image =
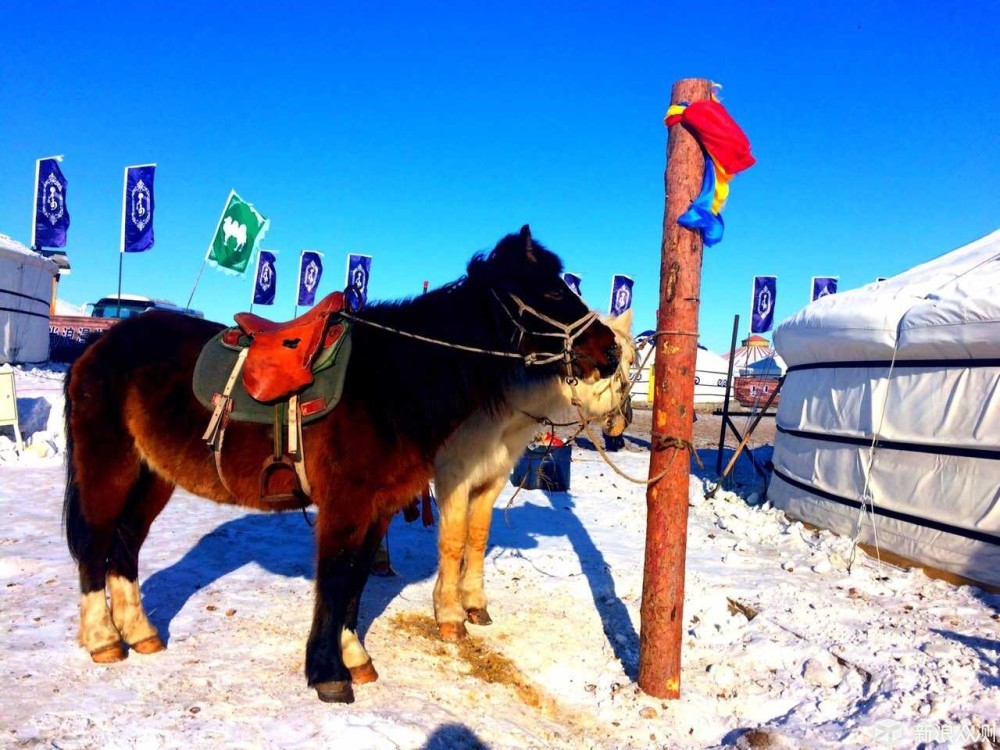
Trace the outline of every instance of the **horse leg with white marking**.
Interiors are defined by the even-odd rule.
[[[439,540],[439,570],[434,592],[434,609],[440,637],[445,640],[458,640],[467,636],[466,621],[480,625],[492,624],[484,587],[484,561],[494,505],[514,464],[539,426],[537,417],[566,410],[573,405],[576,417],[602,418],[602,426],[609,434],[620,435],[631,420],[627,399],[630,368],[636,359],[630,333],[632,314],[628,312],[606,322],[622,349],[622,357],[617,369],[611,376],[591,382],[579,381],[571,386],[567,381],[557,379],[514,390],[508,395],[510,409],[500,415],[482,409],[464,422],[435,456],[435,481],[440,513]]]
[[[505,473],[475,488],[469,495],[467,538],[460,585],[461,601],[469,622],[478,625],[490,625],[492,621],[487,610],[487,601],[484,589],[484,565],[485,553],[488,542],[494,504],[506,483]]]

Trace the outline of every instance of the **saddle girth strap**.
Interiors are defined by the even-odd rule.
[[[284,447],[283,412],[283,404],[275,404],[273,414],[273,451],[270,457],[266,459],[261,471],[259,496],[262,502],[273,503],[292,501],[298,502],[303,509],[311,503],[311,488],[306,472],[303,445],[303,435],[298,394],[293,394],[288,400],[288,448],[287,455]],[[291,492],[285,493],[273,493],[270,488],[270,481],[275,474],[290,471],[293,484]]]
[[[261,474],[260,499],[264,502],[281,502],[292,500],[299,502],[303,508],[310,504],[311,488],[306,474],[303,445],[303,434],[298,395],[293,394],[288,400],[288,443],[291,462],[285,455],[283,444],[284,431],[282,403],[274,406],[274,453],[266,462]],[[222,393],[217,393],[213,399],[215,408],[202,438],[212,452],[220,482],[230,495],[236,496],[224,477],[221,455],[225,434],[233,407],[232,392],[248,355],[249,349],[244,347],[239,353]],[[267,480],[277,469],[292,469],[294,486],[290,494],[272,495],[267,489]]]
[[[246,360],[248,349],[243,349],[239,353],[232,371],[221,394],[216,394],[214,411],[205,432],[202,437],[212,452],[219,479],[226,491],[235,496],[225,479],[221,463],[221,452],[226,429],[232,411],[233,403],[231,393]]]

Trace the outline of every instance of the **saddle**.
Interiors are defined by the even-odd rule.
[[[263,466],[260,479],[260,499],[270,503],[295,501],[304,507],[308,505],[310,492],[302,448],[302,426],[328,414],[340,401],[350,353],[350,329],[348,321],[339,315],[345,305],[342,292],[333,292],[301,316],[284,323],[275,322],[245,311],[234,316],[237,326],[222,331],[204,346],[195,367],[193,389],[198,400],[213,412],[203,438],[213,453],[220,478],[226,485],[221,463],[221,454],[226,428],[231,421],[273,424],[274,450]],[[290,484],[283,474],[290,477],[293,490],[279,492],[274,488]]]

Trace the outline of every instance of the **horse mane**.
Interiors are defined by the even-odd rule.
[[[393,443],[404,436],[429,449],[440,444],[462,420],[481,407],[495,414],[505,407],[510,388],[556,375],[555,366],[526,366],[522,359],[465,351],[414,339],[357,322],[353,327],[352,360],[345,385],[344,400],[357,399],[368,405],[369,413],[383,438]],[[358,313],[356,317],[398,330],[451,343],[493,351],[514,352],[516,345],[515,328],[493,292],[530,283],[531,278],[551,278],[562,271],[561,260],[538,243],[532,244],[530,269],[524,259],[523,240],[517,234],[505,237],[488,256],[481,253],[472,258],[463,277],[420,296],[372,304]],[[520,254],[511,250],[516,242],[522,243]]]

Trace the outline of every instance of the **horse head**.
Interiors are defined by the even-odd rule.
[[[574,403],[584,418],[597,419],[603,432],[614,437],[622,435],[632,421],[632,408],[629,393],[631,386],[631,370],[635,365],[638,355],[631,336],[632,311],[628,310],[620,316],[602,319],[614,333],[622,352],[618,366],[612,375],[593,382],[583,382],[573,385],[561,384],[567,403]]]
[[[516,349],[530,364],[566,363],[568,375],[589,383],[610,377],[616,372],[623,351],[613,331],[566,285],[561,276],[562,262],[557,256],[532,239],[529,227],[525,225],[518,233],[505,236],[486,258],[476,257],[468,266],[468,278],[487,287],[505,313]]]

